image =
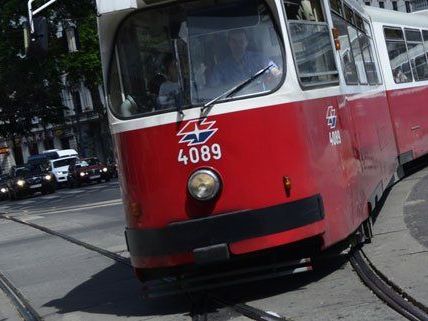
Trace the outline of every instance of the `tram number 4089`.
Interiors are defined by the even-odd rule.
[[[182,163],[186,166],[190,162],[194,164],[201,162],[207,162],[213,159],[218,160],[222,158],[222,153],[221,148],[219,144],[214,144],[210,146],[205,145],[198,147],[191,147],[187,152],[183,149],[179,150],[178,158],[178,162]]]

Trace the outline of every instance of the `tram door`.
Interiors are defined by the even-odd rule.
[[[349,117],[349,127],[352,132],[352,145],[354,160],[359,166],[355,168],[356,172],[353,182],[352,193],[354,193],[356,215],[367,214],[367,199],[371,202],[381,195],[391,174],[391,166],[394,156],[393,137],[387,101],[379,74],[379,68],[376,59],[370,25],[358,12],[339,0],[330,0],[331,14],[334,30],[335,43],[343,81],[343,95],[339,104],[344,105],[348,111]]]
[[[312,158],[316,160],[314,170],[322,192],[322,196],[325,200],[326,219],[335,223],[330,225],[330,235],[336,239],[345,236],[356,223],[354,210],[355,197],[352,193],[354,176],[359,165],[353,156],[351,144],[352,134],[349,130],[349,125],[351,124],[349,112],[341,102],[341,89],[339,85],[339,74],[335,57],[335,51],[331,36],[332,27],[329,23],[328,14],[325,10],[326,6],[319,0],[286,0],[284,4],[287,16],[288,27],[298,79],[304,95],[317,98],[304,100],[303,109],[305,117],[304,122],[307,127],[307,136],[311,145],[310,152]],[[324,182],[329,182],[328,189],[323,186]]]

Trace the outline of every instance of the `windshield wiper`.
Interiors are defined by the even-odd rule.
[[[205,104],[201,109],[201,113],[204,114],[205,110],[210,107],[214,105],[215,103],[224,98],[227,98],[239,91],[246,86],[262,75],[267,71],[275,65],[271,63],[269,63],[269,65],[264,68],[260,70],[250,77],[237,85],[221,94]]]

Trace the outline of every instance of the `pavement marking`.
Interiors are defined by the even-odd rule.
[[[35,215],[30,215],[26,214],[25,216],[21,216],[22,221],[27,222],[39,219],[43,219],[44,218],[43,216]]]
[[[98,202],[90,204],[85,204],[77,206],[71,207],[63,207],[58,208],[52,207],[48,209],[44,210],[34,211],[27,211],[26,213],[34,215],[41,214],[46,215],[51,214],[55,214],[68,212],[72,212],[99,208],[112,206],[121,205],[123,204],[121,198],[120,198],[112,200],[99,202]],[[21,211],[17,211],[8,213],[9,214],[19,214],[23,212],[22,209]]]
[[[60,197],[61,196],[55,195],[51,195],[49,196],[44,196],[39,199],[41,200],[45,200],[56,199]]]
[[[15,204],[20,205],[24,205],[33,204],[37,201],[33,200],[29,200],[25,201],[21,201]]]
[[[81,190],[71,190],[69,191],[63,191],[59,193],[61,194],[76,194],[84,192]]]
[[[422,204],[426,202],[426,200],[421,199],[419,200],[414,200],[405,202],[405,206],[410,206]]]

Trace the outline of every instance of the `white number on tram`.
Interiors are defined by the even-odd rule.
[[[329,133],[329,138],[331,145],[336,146],[341,144],[341,138],[340,131],[338,130],[330,132]]]
[[[178,162],[188,166],[189,162],[195,164],[201,162],[207,162],[212,159],[216,160],[220,160],[222,157],[222,153],[221,148],[219,144],[214,144],[210,146],[204,145],[200,147],[194,147],[190,148],[187,152],[183,149],[180,149],[178,155]]]

